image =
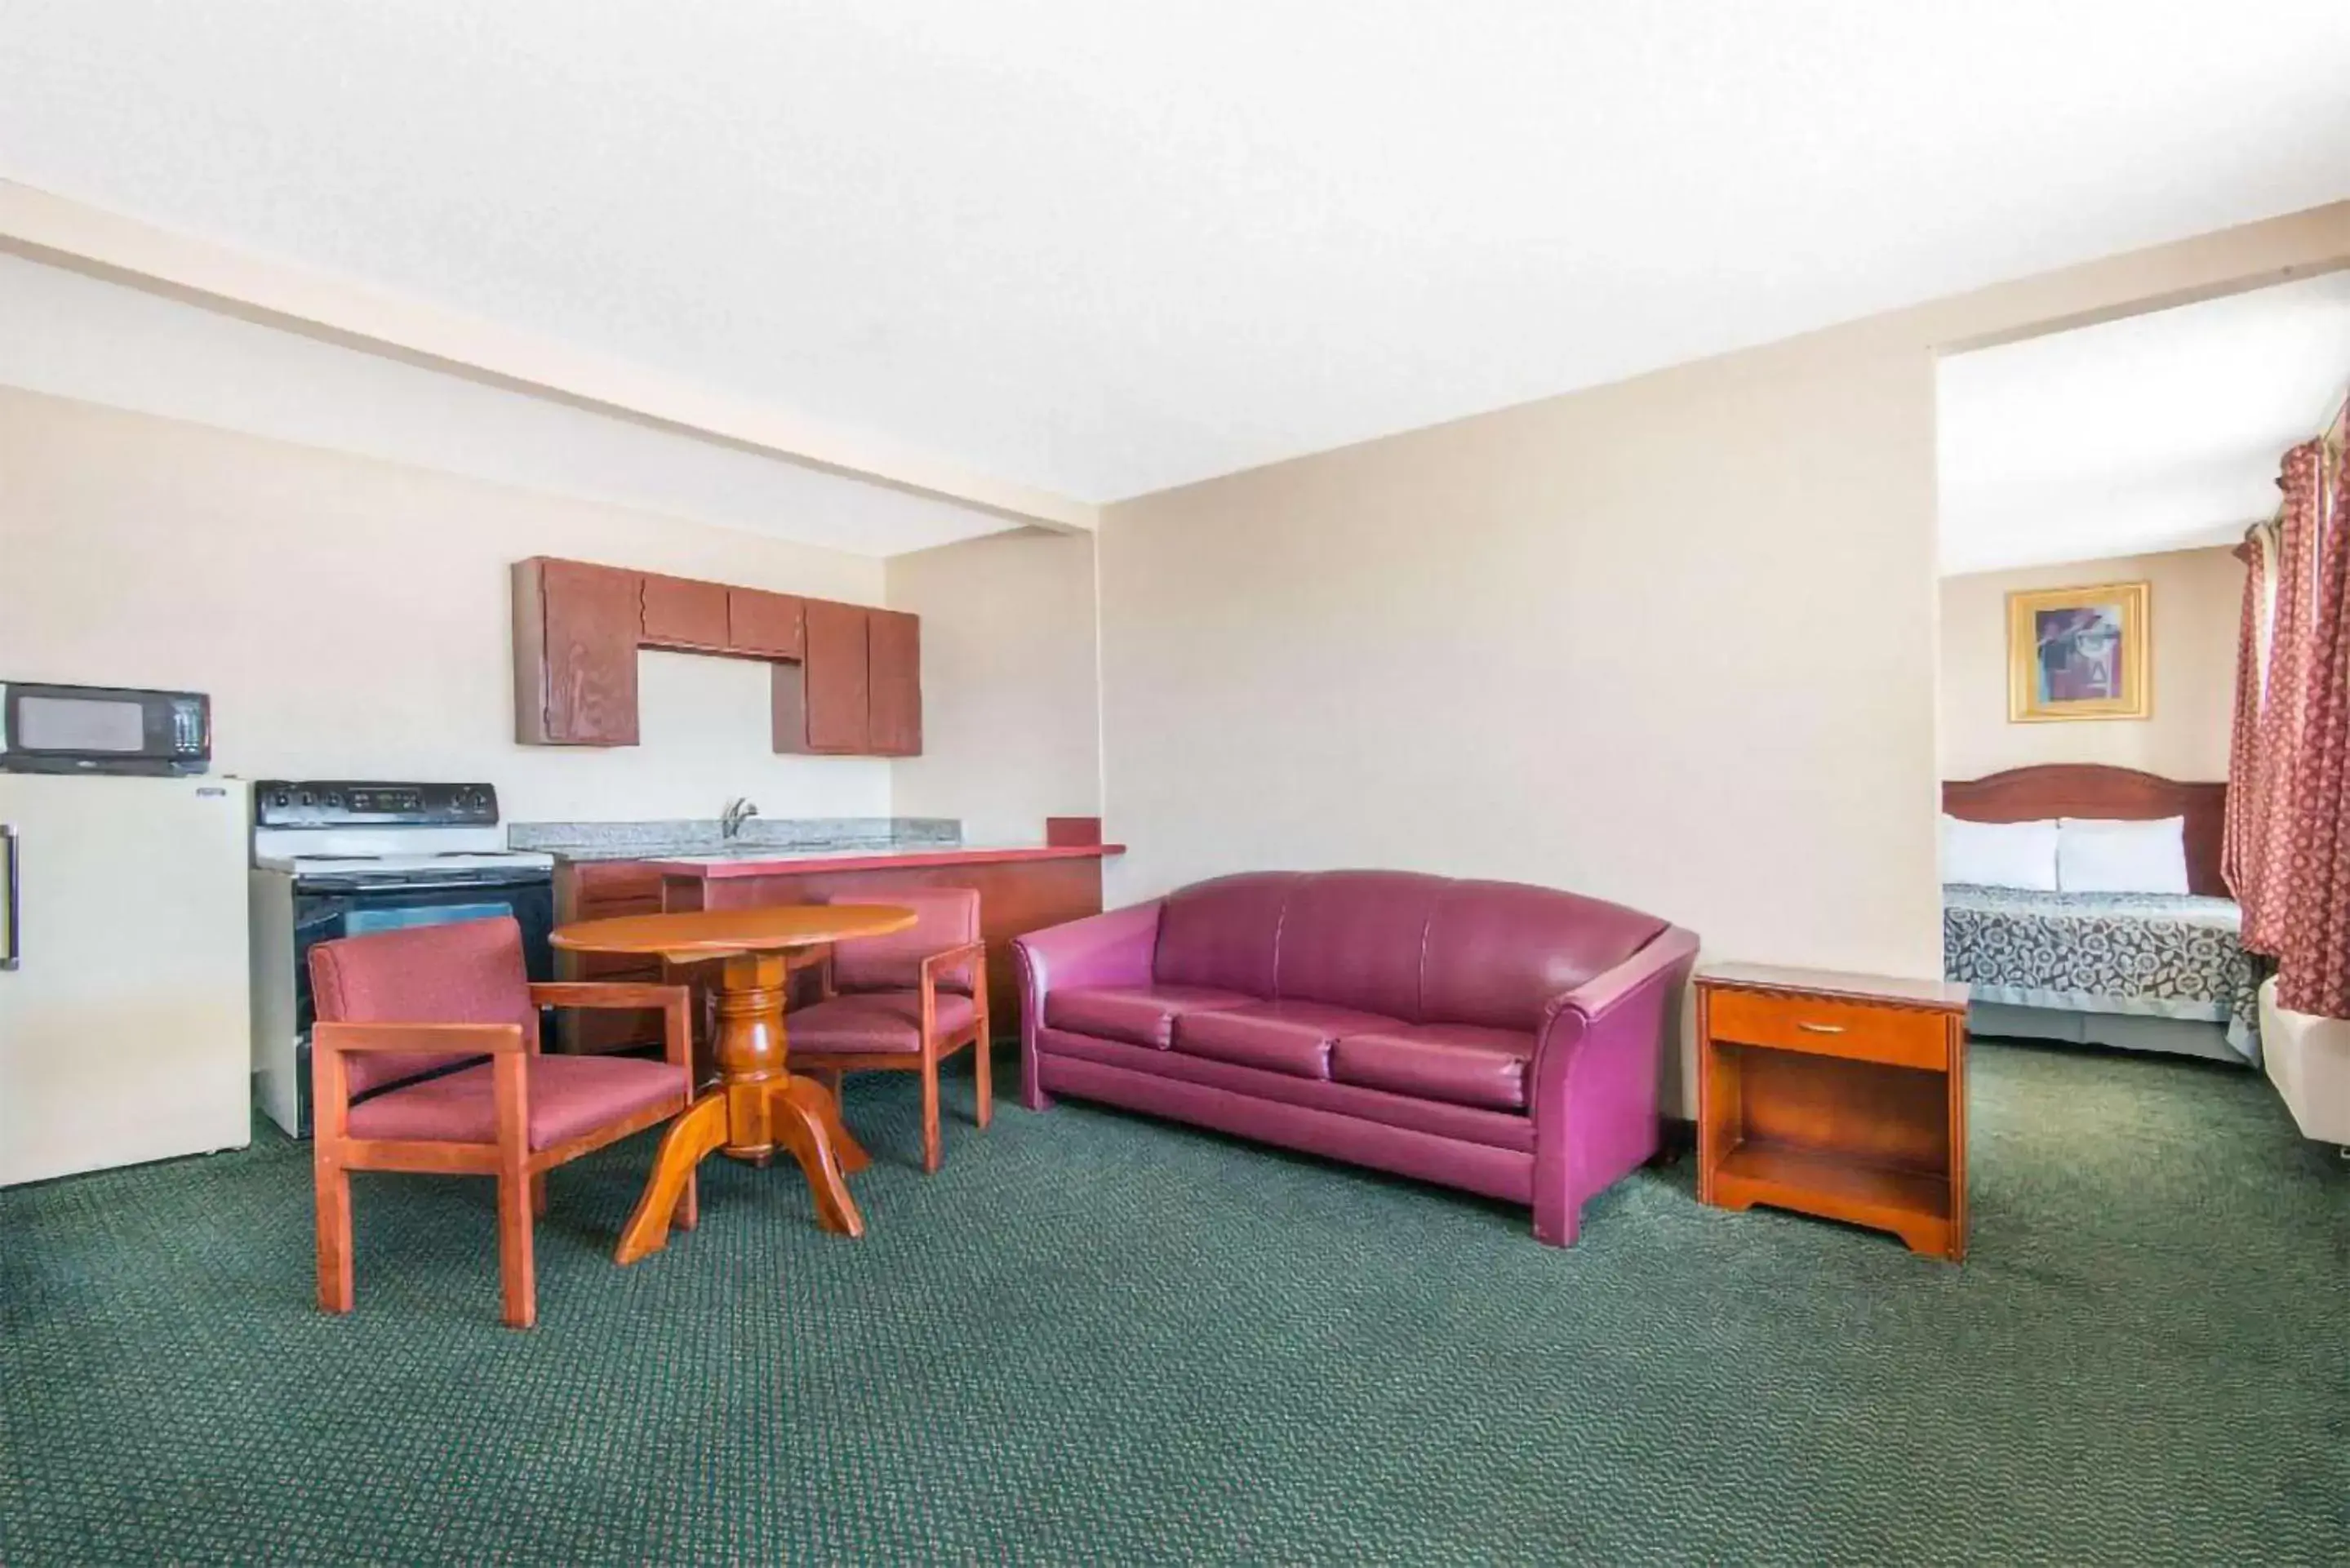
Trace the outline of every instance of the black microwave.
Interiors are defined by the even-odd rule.
[[[0,681],[0,771],[22,773],[179,775],[206,773],[212,755],[210,698],[201,693]]]

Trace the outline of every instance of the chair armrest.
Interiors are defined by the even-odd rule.
[[[518,1024],[346,1023],[319,1022],[313,1027],[313,1051],[492,1054],[525,1053],[529,1046]]]
[[[663,1009],[674,1000],[691,997],[687,987],[648,982],[608,981],[535,982],[529,987],[532,1002],[541,1006],[571,1007],[586,1009]]]
[[[346,1054],[369,1052],[426,1054],[488,1055],[492,1058],[502,1127],[517,1117],[526,1120],[522,1075],[536,1044],[518,1024],[320,1022],[312,1028],[314,1139],[322,1161],[342,1138],[349,1103]]]
[[[691,1069],[691,989],[684,986],[643,982],[610,981],[534,982],[529,988],[532,1001],[539,1005],[588,1009],[660,1009],[664,1014],[664,1057],[669,1063]]]
[[[984,940],[974,940],[926,955],[920,962],[919,978],[925,1038],[930,1034],[935,1018],[938,979],[942,971],[967,961],[970,966],[973,996],[983,1009],[986,989]]]

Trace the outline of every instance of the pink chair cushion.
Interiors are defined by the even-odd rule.
[[[1535,1047],[1533,1034],[1461,1024],[1429,1024],[1349,1034],[1338,1040],[1331,1054],[1330,1075],[1334,1080],[1419,1098],[1504,1110],[1522,1110],[1526,1105],[1526,1071]]]
[[[531,1002],[519,927],[510,916],[370,934],[318,944],[308,954],[316,1015],[322,1023],[511,1023],[522,1027],[526,1043],[537,1040],[538,1011]],[[353,1096],[474,1058],[473,1054],[354,1053],[345,1055],[349,1092]]]
[[[1347,1033],[1393,1030],[1408,1027],[1397,1020],[1315,1002],[1278,1001],[1230,1009],[1193,1012],[1175,1019],[1173,1048],[1182,1054],[1309,1078],[1327,1078],[1329,1053],[1334,1043]]]
[[[1178,1015],[1202,1010],[1237,1008],[1253,1003],[1258,998],[1234,992],[1187,985],[1154,985],[1097,987],[1048,991],[1045,1004],[1045,1022],[1051,1027],[1163,1049],[1170,1046],[1173,1023]]]
[[[527,1059],[527,1144],[534,1152],[591,1132],[641,1112],[666,1106],[681,1109],[689,1096],[687,1070],[669,1064],[624,1057],[554,1055]],[[486,1144],[497,1141],[493,1064],[484,1063],[455,1073],[389,1089],[350,1107],[347,1131],[352,1138]]]
[[[785,1017],[787,1055],[794,1064],[820,1055],[895,1052],[920,1053],[920,995],[918,990],[856,992],[789,1012]],[[970,996],[941,991],[936,997],[935,1026],[942,1040],[970,1030],[976,1023],[976,1003]]]
[[[980,940],[980,896],[974,888],[934,888],[827,896],[826,903],[889,905],[913,909],[918,922],[905,930],[881,936],[844,940],[833,946],[834,984],[841,991],[866,992],[918,988],[921,961],[931,955]],[[971,966],[965,962],[940,973],[938,989],[969,995],[974,988]]]

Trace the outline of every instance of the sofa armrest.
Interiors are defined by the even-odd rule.
[[[1042,1109],[1046,1103],[1038,1082],[1036,1053],[1046,996],[1053,988],[1148,984],[1151,979],[1162,900],[1154,899],[1016,937],[1012,943],[1021,1000],[1021,1033],[1024,1071],[1023,1098],[1029,1109]]]
[[[1039,1003],[1049,989],[1102,985],[1143,984],[1149,982],[1162,900],[1151,900],[1016,937],[1013,942],[1024,999],[1032,992]]]
[[[1660,985],[1685,980],[1699,948],[1695,933],[1669,927],[1641,950],[1618,965],[1552,999],[1545,1009],[1543,1034],[1546,1041],[1564,1017],[1571,1020],[1576,1028],[1587,1028]]]
[[[1572,1240],[1575,1212],[1583,1199],[1654,1156],[1659,1142],[1659,1082],[1665,1054],[1679,1043],[1668,1040],[1699,944],[1694,933],[1669,927],[1631,958],[1555,998],[1548,1004],[1531,1070],[1531,1106],[1535,1125],[1536,1190],[1556,1193],[1561,1201],[1536,1207],[1537,1233],[1555,1244]]]

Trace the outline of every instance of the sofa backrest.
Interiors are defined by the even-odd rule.
[[[1621,906],[1552,888],[1397,871],[1254,872],[1200,883],[1170,894],[1163,903],[1153,973],[1160,983],[1212,987],[1272,999],[1309,1000],[1410,1021],[1533,1030],[1551,998],[1624,961],[1668,929],[1667,922]]]
[[[1375,871],[1337,871],[1302,876],[1290,891],[1280,927],[1275,979],[1278,995],[1418,1022],[1421,1005],[1421,955],[1430,921],[1449,880],[1422,874]]]
[[[1238,874],[1192,885],[1168,895],[1162,906],[1152,973],[1159,983],[1209,987],[1269,998],[1275,995],[1274,966],[1284,904],[1302,875],[1292,871]]]
[[[1422,964],[1422,1010],[1426,1020],[1523,1031],[1537,1028],[1550,999],[1627,961],[1669,928],[1668,922],[1623,906],[1560,890],[1514,883],[1463,880],[1451,883],[1430,922]]]

